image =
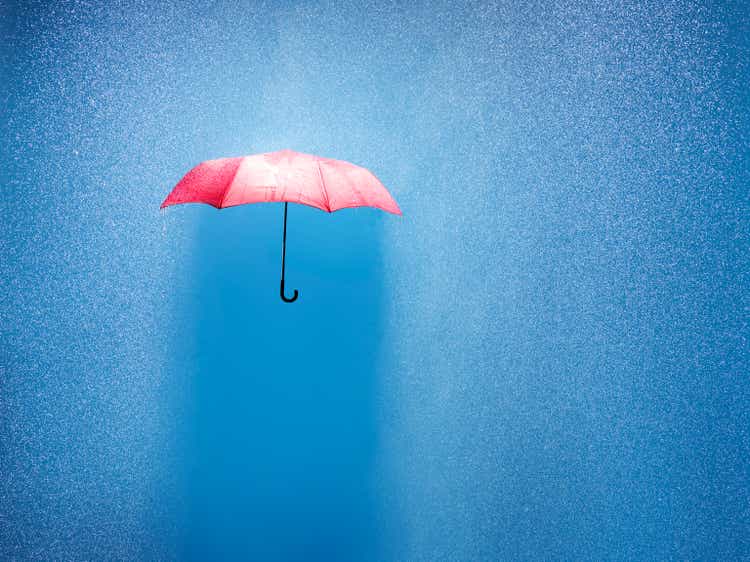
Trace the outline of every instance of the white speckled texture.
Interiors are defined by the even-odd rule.
[[[196,323],[193,260],[197,211],[158,213],[159,204],[180,175],[204,159],[291,147],[355,161],[375,171],[404,211],[404,219],[369,225],[381,237],[383,305],[377,319],[380,364],[362,366],[377,383],[377,465],[361,481],[374,481],[375,560],[656,559],[747,559],[750,530],[749,237],[750,198],[749,11],[746,3],[678,2],[588,2],[270,3],[32,2],[19,6],[0,0],[0,554],[1,560],[160,560],[184,558],[190,524],[184,428],[192,418]],[[277,531],[301,553],[309,550],[292,525]],[[242,521],[225,533],[242,545]],[[321,552],[340,552],[321,538]]]

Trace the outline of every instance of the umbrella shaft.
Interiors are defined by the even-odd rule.
[[[286,201],[284,204],[284,210],[283,233],[282,258],[282,265],[281,280],[283,283],[285,276],[285,260],[286,246],[287,216],[288,204]]]
[[[286,231],[287,217],[288,203],[284,202],[284,216],[283,235],[282,258],[282,267],[280,287],[280,296],[283,301],[289,303],[294,302],[298,297],[298,291],[295,289],[291,297],[287,297],[285,294],[285,264],[286,242]]]

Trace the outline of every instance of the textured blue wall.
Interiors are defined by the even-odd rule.
[[[749,557],[750,353],[748,346],[750,173],[747,94],[750,12],[744,3],[677,2],[435,3],[184,3],[167,7],[145,3],[0,3],[2,120],[0,186],[0,557],[14,559],[482,560],[527,558],[734,559]],[[203,159],[288,148],[349,160],[373,169],[400,202],[403,219],[363,208],[329,215],[303,207],[290,207],[287,280],[302,296],[293,306],[277,300],[282,206],[260,205],[224,210],[189,205],[158,214],[159,203],[184,172]]]

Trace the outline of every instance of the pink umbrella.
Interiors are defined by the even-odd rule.
[[[345,161],[335,160],[288,150],[242,157],[224,158],[202,162],[187,173],[162,203],[161,208],[182,203],[206,203],[219,209],[243,204],[267,202],[284,202],[284,217],[280,295],[284,302],[295,302],[299,292],[295,289],[292,297],[286,297],[284,288],[287,210],[289,201],[318,208],[330,213],[344,208],[370,206],[398,215],[402,214],[398,206],[382,183],[368,170]]]

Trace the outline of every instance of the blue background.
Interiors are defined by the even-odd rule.
[[[1,134],[0,263],[0,553],[4,559],[490,560],[509,559],[750,559],[750,347],[748,343],[750,174],[749,82],[750,10],[743,2],[287,3],[63,2],[0,3]],[[278,300],[282,205],[256,205],[222,210],[196,205],[157,211],[162,199],[186,171],[202,160],[285,148],[347,160],[368,167],[385,183],[404,211],[403,219],[368,208],[329,214],[301,206],[290,207],[286,286],[302,291],[293,306]]]

